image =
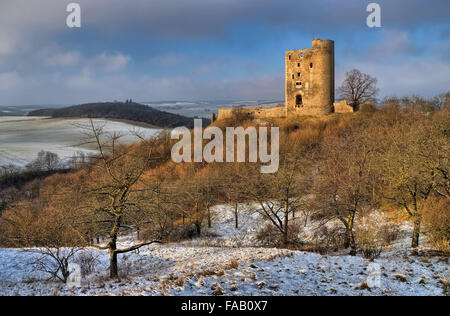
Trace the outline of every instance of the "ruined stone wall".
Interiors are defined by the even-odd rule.
[[[334,113],[350,113],[354,112],[354,110],[353,106],[350,105],[348,100],[342,100],[342,101],[334,103]]]
[[[262,108],[243,108],[235,109],[231,108],[227,109],[219,109],[217,119],[219,120],[228,119],[233,117],[233,112],[238,110],[250,115],[254,118],[259,119],[276,118],[285,117],[285,106],[280,107]]]
[[[307,49],[290,51],[286,51],[285,55],[286,73],[285,100],[286,112],[286,116],[305,115],[310,115],[319,116],[326,115],[332,112],[334,99],[334,88],[335,84],[334,79],[334,41],[330,40],[326,40],[314,39],[312,43],[312,49]]]
[[[334,105],[335,94],[335,71],[334,48],[334,41],[330,40],[322,40],[317,38],[312,41],[312,49],[293,50],[285,52],[285,107],[243,109],[256,118],[264,119],[265,118],[288,117],[302,115],[323,116],[331,113],[337,109]],[[218,115],[217,120],[232,118],[234,109],[220,109]],[[346,113],[351,110],[344,104],[337,104],[338,113]]]

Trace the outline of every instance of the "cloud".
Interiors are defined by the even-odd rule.
[[[78,0],[82,10],[82,29],[69,29],[66,25],[66,2],[58,0],[1,0],[0,19],[0,103],[66,103],[130,98],[143,100],[166,99],[185,99],[282,98],[284,87],[282,49],[309,47],[311,36],[336,38],[336,62],[339,83],[345,70],[357,68],[377,76],[384,94],[414,93],[435,94],[449,84],[450,47],[448,43],[450,0],[436,0],[431,4],[422,0],[377,0],[382,9],[382,30],[368,29],[365,22],[367,16],[366,7],[370,1],[298,0],[100,0]],[[429,34],[416,34],[433,28],[439,39],[424,43]],[[344,54],[344,49],[351,53]]]
[[[187,57],[180,54],[168,53],[167,54],[156,56],[151,58],[150,62],[163,67],[173,65],[181,62],[185,60],[186,58]]]
[[[0,58],[11,55],[13,52],[13,44],[12,44],[10,39],[3,34],[0,33]]]
[[[401,60],[389,61],[382,63],[370,61],[357,61],[344,64],[337,68],[336,86],[341,84],[345,76],[345,72],[351,69],[356,68],[377,78],[381,97],[393,95],[399,96],[417,94],[430,97],[440,93],[449,91],[450,73],[450,61],[446,61],[438,59],[427,60],[414,57],[409,57]]]
[[[14,89],[18,87],[21,83],[22,79],[18,73],[14,72],[9,72],[5,73],[0,73],[0,90],[5,90]]]
[[[229,28],[247,23],[265,25],[269,27],[300,28],[304,30],[325,31],[361,28],[366,28],[366,7],[369,2],[351,1],[318,0],[314,1],[306,0],[202,0],[178,1],[156,0],[134,0],[125,2],[121,0],[80,0],[81,6],[96,18],[85,22],[90,26],[100,29],[113,29],[118,32],[131,29],[136,32],[161,36],[169,36],[185,38],[200,37],[224,37]],[[430,23],[447,23],[450,10],[450,3],[446,0],[435,0],[432,5],[422,0],[406,0],[402,1],[378,0],[377,3],[381,4],[383,25],[390,25],[400,29],[408,29]]]
[[[76,51],[69,51],[63,52],[59,51],[55,51],[51,49],[45,49],[40,53],[42,57],[41,57],[44,62],[44,64],[53,67],[67,67],[76,65],[81,62],[82,56],[80,52]]]
[[[293,28],[318,32],[347,29],[366,28],[365,20],[367,16],[366,7],[369,2],[353,1],[311,0],[203,0],[128,0],[78,0],[82,10],[82,29],[89,29],[91,32],[111,36],[131,33],[158,37],[195,38],[199,37],[218,38],[225,38],[230,28],[249,23],[289,29]],[[12,38],[18,34],[29,34],[29,40],[34,35],[39,37],[60,34],[67,34],[68,30],[65,24],[67,14],[65,10],[66,2],[58,0],[42,0],[38,1],[18,0],[2,0],[2,9],[0,13],[0,30],[8,30],[4,33]],[[450,2],[446,0],[436,0],[431,4],[422,0],[405,0],[401,1],[377,0],[382,9],[382,23],[403,30],[428,24],[447,23],[450,10]]]
[[[219,70],[219,68],[217,64],[203,64],[205,65],[200,65],[196,67],[193,69],[194,73],[202,75],[207,75],[217,73]]]
[[[95,82],[92,76],[91,71],[87,68],[83,68],[81,72],[80,73],[73,76],[70,76],[63,81],[67,82],[67,86],[71,89],[80,89],[91,88]]]
[[[61,26],[65,18],[61,13],[65,11],[65,5],[62,1],[52,0],[35,1],[15,0],[2,0],[0,14],[0,57],[8,56],[19,53],[24,50],[28,49],[36,51],[36,47],[40,47],[39,43],[45,42],[54,35],[62,30]]]
[[[405,31],[391,30],[382,30],[382,39],[376,42],[369,47],[367,54],[368,58],[379,61],[401,55],[417,55],[422,51],[415,44],[411,39],[409,34]]]
[[[90,68],[97,70],[101,70],[109,72],[116,72],[124,70],[130,61],[131,57],[120,53],[109,54],[104,52],[104,53],[95,56],[86,62]]]
[[[276,98],[283,99],[284,93],[284,77],[282,74],[272,75],[266,74],[255,78],[253,77],[248,77],[231,80],[229,79],[225,79],[220,81],[219,89],[222,99],[225,99],[232,94],[234,98],[243,99],[267,99]]]

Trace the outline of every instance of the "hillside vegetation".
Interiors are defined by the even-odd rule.
[[[149,124],[154,126],[171,128],[180,126],[193,127],[193,118],[191,118],[154,109],[146,105],[136,103],[110,102],[104,103],[92,103],[72,106],[64,108],[52,109],[43,109],[29,112],[28,116],[48,116],[54,118],[88,118],[86,117],[94,118],[117,119],[127,120]]]
[[[237,229],[242,225],[242,203],[251,207],[246,211],[263,218],[264,222],[256,227],[255,237],[259,245],[331,254],[337,252],[359,255],[372,260],[398,240],[398,227],[406,222],[410,227],[409,244],[415,252],[425,244],[440,253],[448,253],[450,237],[450,93],[438,102],[418,98],[387,99],[381,109],[366,103],[359,112],[318,118],[306,117],[264,122],[280,127],[280,169],[274,174],[261,174],[259,163],[175,163],[169,158],[174,141],[166,133],[130,146],[115,146],[114,137],[108,142],[98,142],[99,147],[114,148],[111,155],[100,154],[81,164],[68,174],[57,174],[3,194],[5,202],[0,222],[0,244],[7,247],[50,246],[54,249],[70,246],[88,245],[109,251],[111,278],[119,275],[118,255],[137,250],[152,243],[176,242],[204,235],[217,219],[211,209],[218,204],[228,205],[233,209],[234,224]],[[137,238],[131,246],[120,248],[118,238],[135,231]],[[258,125],[253,120],[215,123],[221,129],[232,124],[246,126]],[[383,220],[369,220],[370,214],[383,213]],[[92,134],[94,142],[99,131],[94,128]]]

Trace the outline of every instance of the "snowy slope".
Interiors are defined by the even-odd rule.
[[[88,154],[95,153],[95,147],[85,144],[78,146],[86,138],[85,131],[79,126],[85,126],[89,123],[89,119],[52,119],[41,117],[0,117],[0,166],[10,164],[18,166],[23,166],[35,159],[39,151],[43,150],[53,152],[59,155],[60,159],[67,159],[80,152]],[[126,123],[100,119],[93,119],[95,126],[103,128],[105,135],[111,135],[116,132],[124,136],[121,140],[122,144],[126,144],[138,141],[136,137],[132,136],[130,132],[138,130],[147,137],[157,134],[160,130],[156,129],[139,127]]]
[[[261,218],[241,211],[241,228],[235,230],[233,214],[230,207],[220,206],[216,208],[215,225],[206,233],[215,237],[206,237],[187,242],[158,246],[149,246],[141,249],[140,253],[132,253],[120,256],[119,260],[122,277],[120,281],[108,281],[108,256],[106,252],[95,249],[83,249],[85,253],[93,253],[99,260],[94,272],[82,278],[81,286],[70,287],[54,281],[46,281],[46,275],[33,270],[28,264],[35,254],[19,249],[0,249],[0,295],[263,295],[443,295],[443,282],[450,277],[448,259],[436,257],[411,256],[407,250],[392,250],[373,262],[361,258],[343,255],[337,256],[324,256],[314,253],[266,248],[251,247],[256,230],[263,222]],[[132,236],[128,236],[121,239],[123,245],[133,242]]]

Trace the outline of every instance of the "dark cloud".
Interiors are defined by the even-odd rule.
[[[78,0],[82,8],[83,18],[83,26],[91,31],[114,35],[131,31],[156,36],[191,37],[223,37],[229,29],[236,25],[250,23],[278,27],[322,31],[352,28],[366,28],[365,21],[367,16],[366,7],[370,1],[293,0],[150,0]],[[2,0],[0,15],[0,25],[4,29],[21,28],[31,24],[33,30],[64,32],[65,10],[65,3],[58,0],[27,1],[23,0]],[[399,29],[417,27],[424,24],[447,23],[450,10],[450,0],[436,0],[432,2],[420,0],[377,0],[382,9],[382,22],[385,27],[391,26]]]
[[[86,10],[87,26],[91,24],[99,30],[115,29],[119,31],[131,29],[159,36],[196,37],[201,36],[212,37],[223,36],[229,28],[242,24],[256,24],[301,30],[327,31],[354,28],[366,28],[367,5],[371,1],[293,0],[193,0],[186,1],[160,0],[145,1],[141,0],[124,1],[119,0],[82,0],[81,3]],[[431,2],[420,0],[405,0],[401,1],[379,0],[382,10],[382,22],[384,26],[400,29],[411,28],[430,23],[447,23],[450,10],[450,0],[438,0]]]
[[[448,84],[450,66],[448,40],[450,36],[449,22],[450,0],[425,1],[421,0],[375,0],[382,8],[382,30],[369,30],[366,25],[366,5],[373,1],[351,0],[347,1],[323,0],[74,0],[82,5],[82,30],[70,30],[65,26],[67,0],[0,0],[0,91],[0,102],[29,103],[44,102],[63,103],[128,97],[132,94],[141,99],[206,98],[278,98],[283,95],[282,62],[278,63],[276,55],[272,64],[261,67],[263,46],[275,43],[270,49],[279,49],[280,45],[290,45],[300,39],[310,43],[310,36],[330,35],[340,40],[337,44],[338,82],[348,68],[358,67],[376,75],[385,92],[414,90],[432,93]],[[194,45],[204,39],[211,46],[232,47],[222,53],[229,59],[216,61],[218,50],[204,56],[183,54],[183,43]],[[147,57],[145,66],[126,45],[161,47],[168,42],[177,47],[174,51],[162,49]],[[436,30],[440,39],[424,52],[422,42],[410,36],[417,29],[429,29],[440,25]],[[176,78],[171,78],[166,74],[143,76],[140,72],[132,73],[131,67],[148,69],[173,67],[177,71]],[[232,51],[238,47],[241,53],[247,49],[255,49],[255,54],[242,57]],[[175,67],[187,64],[191,65],[191,74],[183,73]],[[258,77],[251,77],[252,67],[258,67]],[[378,35],[368,40],[365,36],[369,33]],[[129,40],[122,46],[118,42],[123,38]],[[205,48],[203,44],[196,48],[197,53]],[[207,80],[216,73],[218,77],[214,80]],[[404,59],[399,63],[394,58]]]

